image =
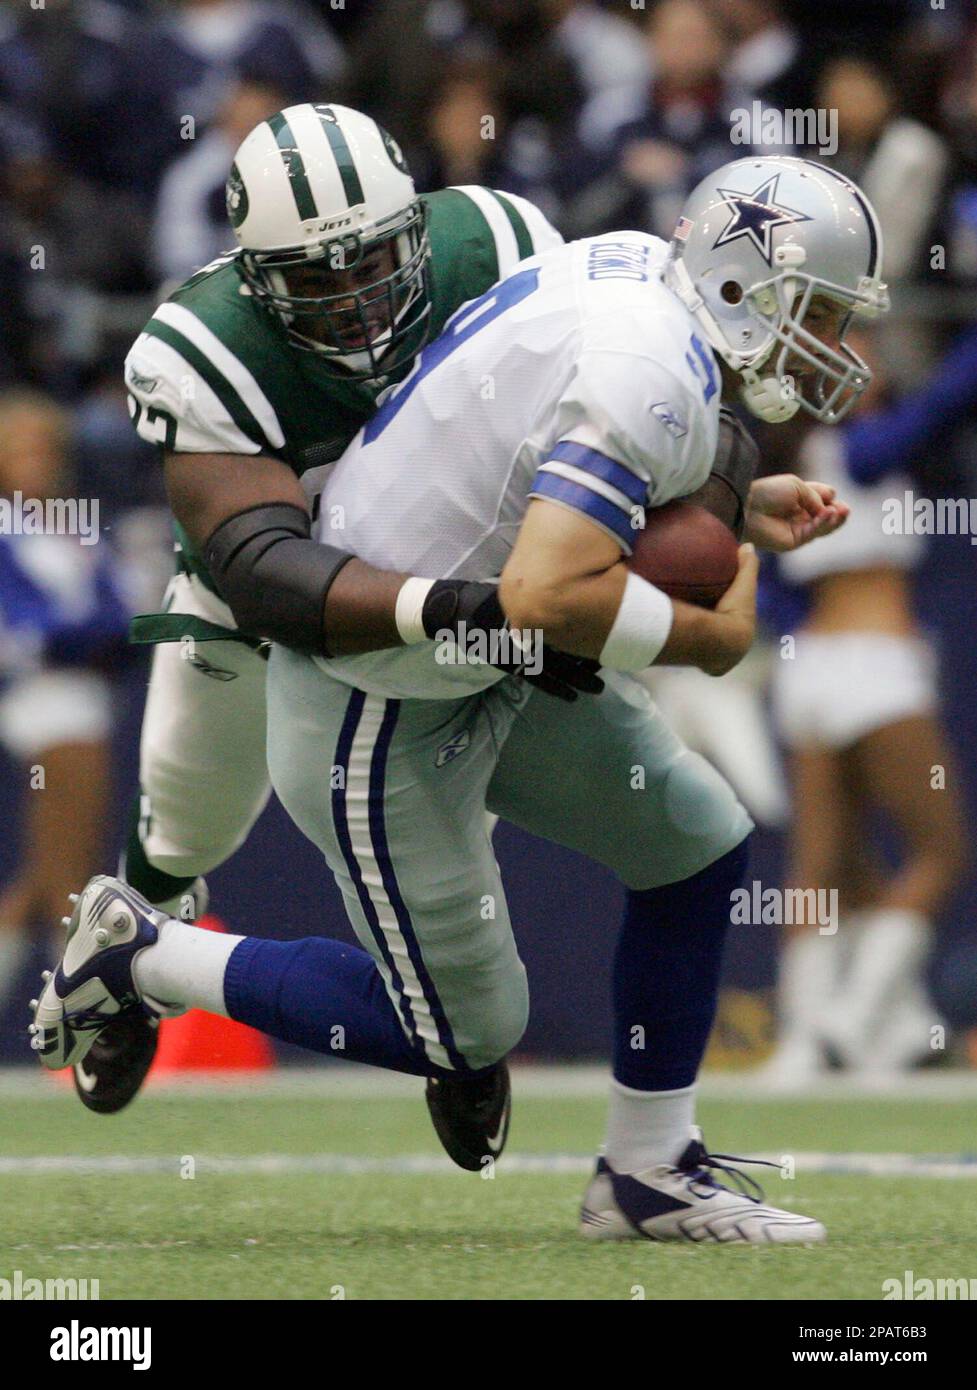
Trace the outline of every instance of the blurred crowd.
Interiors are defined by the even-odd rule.
[[[399,139],[421,189],[480,182],[532,197],[568,237],[625,225],[669,236],[682,198],[706,170],[729,158],[732,113],[763,107],[838,111],[837,148],[807,149],[861,179],[883,216],[891,279],[977,280],[977,25],[965,0],[937,9],[919,0],[667,0],[159,0],[4,0],[0,7],[0,293],[4,307],[0,383],[31,381],[78,411],[79,448],[108,503],[156,486],[150,469],[134,469],[122,436],[118,362],[162,287],[182,279],[229,244],[222,188],[232,151],[254,123],[290,102],[323,97],[364,107]],[[946,247],[945,263],[931,268],[934,241]]]
[[[895,347],[884,346],[889,401],[925,379],[951,334],[909,331],[898,306],[955,290],[957,308],[927,313],[928,320],[974,318],[967,290],[977,289],[977,5],[967,0],[678,0],[139,0],[0,0],[0,408],[21,427],[0,468],[0,496],[9,495],[39,449],[58,453],[61,487],[100,501],[101,526],[115,543],[122,574],[105,578],[92,561],[83,582],[72,569],[62,581],[74,602],[81,590],[102,594],[101,614],[84,646],[94,664],[121,639],[126,608],[153,606],[159,571],[148,565],[147,516],[162,518],[161,469],[130,427],[121,375],[124,354],[161,296],[232,243],[224,208],[224,183],[235,147],[255,124],[291,102],[326,98],[366,109],[399,140],[422,192],[450,184],[486,184],[533,199],[568,239],[626,226],[669,237],[686,193],[712,168],[750,150],[809,154],[860,180],[880,212],[895,307]],[[83,701],[76,685],[49,692],[54,738],[103,744],[107,728],[94,686]],[[924,485],[953,488],[944,452],[917,450],[917,433],[892,463],[892,476],[915,470]],[[17,582],[38,588],[56,634],[64,625],[52,568]],[[775,144],[761,114],[822,110],[832,122],[789,125]],[[796,466],[799,436],[789,428],[769,440],[771,466]],[[30,914],[30,887],[19,878],[0,905],[10,920]],[[2,606],[2,572],[24,564],[24,546],[0,553],[0,635],[16,625]],[[36,740],[2,736],[9,752],[33,758]],[[957,830],[936,822],[921,836],[952,838]],[[921,917],[938,909],[942,887],[919,908]],[[0,691],[11,681],[0,640]],[[957,413],[972,408],[964,390]]]

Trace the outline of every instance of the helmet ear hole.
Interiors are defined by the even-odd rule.
[[[737,281],[731,280],[726,280],[721,287],[720,293],[724,301],[732,305],[738,304],[742,301],[744,296],[742,287]]]

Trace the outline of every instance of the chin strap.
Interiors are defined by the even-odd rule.
[[[742,371],[741,397],[748,410],[756,417],[770,424],[782,424],[792,419],[800,407],[800,402],[796,395],[786,395],[781,379],[774,376],[761,377],[755,370]]]

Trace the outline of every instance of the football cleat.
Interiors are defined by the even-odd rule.
[[[104,1027],[85,1057],[73,1066],[73,1078],[78,1097],[87,1108],[102,1115],[116,1113],[130,1103],[139,1091],[155,1057],[158,1043],[158,1018],[146,1012],[130,1011]],[[206,912],[209,896],[205,880],[199,876],[190,888],[168,901],[153,905],[158,912],[183,921],[195,921]],[[174,1011],[167,1008],[167,1016]]]
[[[44,972],[44,988],[38,1001],[32,1001],[34,1020],[30,1026],[31,1044],[45,1068],[56,1070],[75,1065],[85,1058],[107,1026],[132,1015],[155,1016],[166,1008],[144,999],[134,981],[133,964],[139,953],[157,941],[159,927],[169,919],[118,879],[102,875],[93,878],[79,896],[72,895],[74,906],[70,917],[63,919],[68,932],[64,953],[55,972]]]
[[[76,1092],[84,1105],[95,1113],[112,1114],[124,1108],[138,1093],[155,1057],[158,1040],[158,1020],[138,1011],[128,1011],[105,1025],[82,1060],[73,1065],[73,1075]]]
[[[501,1155],[507,1138],[511,1111],[511,1092],[508,1065],[503,1061],[479,1077],[431,1077],[427,1079],[426,1100],[435,1130],[445,1150],[457,1165],[468,1171],[479,1171]]]
[[[698,1243],[811,1244],[826,1240],[825,1226],[811,1218],[767,1205],[757,1183],[726,1163],[751,1162],[724,1155],[709,1155],[697,1130],[675,1166],[659,1165],[632,1175],[616,1173],[601,1155],[581,1208],[580,1234],[591,1240],[649,1239],[654,1240],[685,1240]],[[723,1186],[714,1175],[716,1171],[732,1179],[735,1187]]]

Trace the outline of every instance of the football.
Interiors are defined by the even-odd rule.
[[[629,563],[632,570],[671,596],[702,607],[714,608],[736,574],[738,563],[738,546],[735,537],[726,525],[702,506],[685,500],[675,500],[657,508],[646,510],[644,528],[638,533]]]

